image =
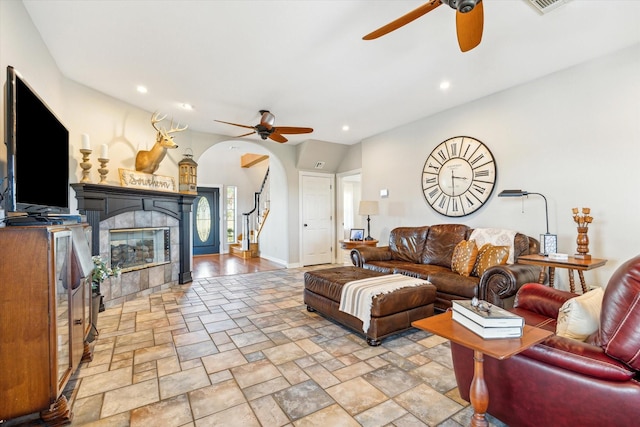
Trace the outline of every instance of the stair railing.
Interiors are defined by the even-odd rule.
[[[268,187],[269,167],[267,169],[259,191],[254,193],[254,205],[251,211],[242,214],[244,218],[243,225],[243,231],[242,250],[250,250],[250,243],[257,243],[258,239],[258,232],[256,232],[252,239],[251,232],[256,229],[261,229],[261,225],[258,223],[260,218],[262,217],[260,205],[261,196],[268,197]],[[256,226],[252,227],[252,222],[254,222]],[[252,216],[255,212],[255,216]]]

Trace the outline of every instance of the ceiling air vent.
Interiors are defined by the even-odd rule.
[[[570,1],[571,0],[527,0],[527,2],[531,4],[540,14],[545,14]]]
[[[325,164],[325,162],[323,161],[317,161],[315,164],[315,169],[323,169]]]

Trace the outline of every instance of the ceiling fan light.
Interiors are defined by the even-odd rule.
[[[261,124],[267,125],[270,127],[274,126],[275,120],[275,116],[267,110],[262,110]]]

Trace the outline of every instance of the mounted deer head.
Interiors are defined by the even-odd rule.
[[[177,127],[173,128],[173,119],[171,122],[170,129],[159,128],[155,125],[165,119],[166,115],[159,117],[157,112],[152,115],[151,122],[153,127],[157,132],[155,145],[149,150],[140,150],[136,156],[135,167],[136,171],[153,174],[158,168],[160,163],[164,158],[168,149],[174,149],[179,147],[173,140],[172,133],[183,131],[187,129],[187,125],[180,127],[179,122]]]

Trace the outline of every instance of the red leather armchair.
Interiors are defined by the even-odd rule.
[[[640,419],[640,255],[621,265],[612,276],[604,292],[599,330],[582,342],[555,335],[515,356],[501,361],[484,356],[484,374],[489,393],[488,413],[510,426],[571,426],[637,426]],[[513,311],[525,318],[526,323],[555,331],[558,311],[564,301],[577,295],[538,284],[530,283],[523,286],[517,293]],[[455,375],[461,396],[469,402],[469,389],[473,374],[473,351],[452,342],[451,346]]]

